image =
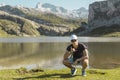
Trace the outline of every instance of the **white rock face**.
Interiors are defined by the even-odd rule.
[[[89,9],[89,13],[88,20],[89,28],[92,29],[93,29],[104,26],[108,27],[113,25],[117,25],[120,26],[120,0],[109,0],[105,1],[95,2],[91,4],[90,3]]]
[[[56,15],[68,18],[88,18],[88,10],[83,7],[82,7],[78,9],[72,10],[68,10],[62,7],[53,5],[48,3],[39,3],[41,2],[37,3],[36,8],[38,10],[42,12],[46,12],[56,14]]]

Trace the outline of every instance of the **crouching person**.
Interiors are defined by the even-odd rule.
[[[76,35],[72,35],[71,38],[71,43],[67,48],[65,54],[64,53],[63,63],[66,67],[70,68],[71,72],[72,77],[73,76],[76,74],[77,69],[73,66],[71,65],[78,65],[76,64],[80,63],[82,67],[81,71],[83,73],[80,75],[85,76],[86,76],[86,69],[88,65],[89,61],[88,51],[86,46],[83,44],[78,42],[78,39]],[[73,56],[73,58],[70,58],[70,56]]]

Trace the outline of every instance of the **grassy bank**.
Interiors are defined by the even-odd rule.
[[[120,76],[119,78],[120,72],[120,68],[115,68],[117,69],[88,69],[87,72],[87,76],[85,77],[81,76],[81,72],[80,68],[77,72],[76,76],[73,76],[73,78],[70,74],[70,70],[68,69],[52,70],[40,70],[28,71],[17,69],[18,70],[13,69],[15,70],[0,70],[0,80],[120,80]]]
[[[97,28],[93,30],[89,33],[88,32],[88,36],[102,37],[120,37],[120,27],[115,25],[114,25],[110,27],[105,27],[105,26],[98,28]]]

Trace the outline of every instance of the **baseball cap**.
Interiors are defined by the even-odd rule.
[[[73,34],[72,36],[71,34],[71,40],[77,40],[79,38],[77,36]]]

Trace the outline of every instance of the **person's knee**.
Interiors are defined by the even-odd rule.
[[[86,60],[83,60],[82,64],[84,64],[82,65],[87,67],[89,63],[88,59],[84,59]]]
[[[63,60],[63,61],[64,66],[67,62],[66,60]]]
[[[69,62],[68,60],[63,60],[63,64],[65,65],[70,63]]]

